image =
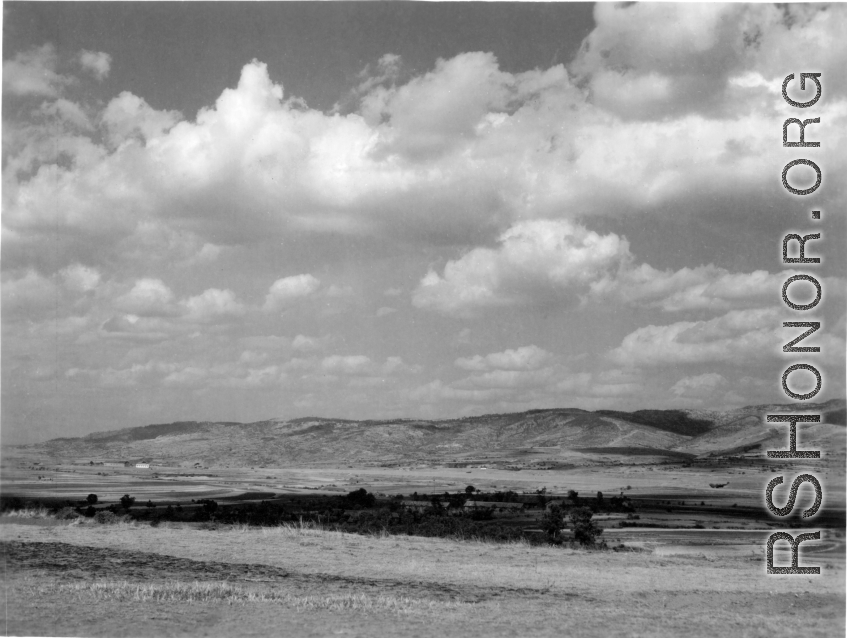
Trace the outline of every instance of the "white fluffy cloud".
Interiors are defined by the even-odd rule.
[[[519,303],[539,290],[548,295],[578,294],[594,281],[619,268],[629,255],[628,242],[614,234],[602,236],[568,221],[538,220],[518,223],[501,235],[498,249],[478,248],[445,265],[443,277],[432,270],[422,279],[413,296],[414,306],[462,316],[483,307]]]
[[[736,111],[746,110],[744,91],[733,91],[732,79],[741,76],[747,68],[774,77],[795,64],[812,62],[817,70],[832,78],[834,94],[843,95],[845,84],[840,71],[847,60],[847,45],[831,36],[847,27],[847,17],[843,11],[828,11],[802,5],[733,4],[643,3],[623,4],[601,3],[595,6],[596,27],[585,41],[571,69],[590,87],[592,102],[624,117],[656,118],[688,111],[716,114],[729,107]]]
[[[17,53],[14,57],[3,64],[3,89],[16,96],[31,96],[54,97],[60,94],[63,88],[74,82],[71,77],[59,74],[56,70],[58,59],[54,45],[48,43],[24,52]]]
[[[310,274],[299,274],[278,279],[271,286],[265,298],[264,307],[265,311],[281,311],[293,303],[316,292],[320,285],[320,280]]]
[[[118,309],[139,316],[168,316],[176,314],[177,310],[174,304],[174,294],[162,280],[151,278],[137,280],[132,289],[116,299],[115,304]]]
[[[512,370],[528,370],[538,368],[552,357],[551,353],[534,345],[530,345],[513,349],[508,349],[502,352],[493,353],[483,356],[478,355],[468,358],[460,358],[455,361],[456,366],[465,370],[482,371],[493,369]]]
[[[162,135],[180,121],[181,115],[175,111],[159,111],[154,109],[142,98],[138,97],[125,90],[117,97],[111,100],[102,113],[101,120],[108,134],[110,142],[114,147],[127,140],[137,137],[143,140],[150,140]]]
[[[725,387],[728,383],[727,379],[722,375],[718,373],[707,373],[699,375],[684,377],[676,382],[669,390],[678,397],[689,398],[709,398],[713,396],[717,390]]]
[[[246,309],[236,298],[234,293],[230,290],[223,290],[211,288],[198,295],[187,299],[184,303],[187,313],[187,320],[203,323],[226,317],[237,317],[245,314]]]
[[[786,319],[786,314],[781,308],[761,308],[749,310],[734,310],[716,318],[704,321],[682,321],[662,326],[652,325],[639,328],[625,337],[619,346],[610,352],[608,357],[615,363],[626,366],[667,366],[671,365],[719,363],[741,366],[759,363],[782,356],[782,345],[797,335],[782,327],[782,321]],[[844,338],[828,333],[813,341],[829,356],[841,356],[845,349]]]
[[[658,308],[667,312],[694,310],[724,311],[735,308],[759,307],[773,303],[775,292],[793,271],[775,273],[759,270],[749,273],[734,273],[712,264],[676,270],[659,270],[647,264],[636,265],[627,240],[613,233],[601,235],[569,221],[537,220],[518,223],[500,236],[498,248],[476,248],[447,263],[441,276],[432,269],[423,277],[413,296],[415,306],[449,315],[467,317],[486,307],[524,305],[573,304],[577,301],[600,303],[609,301],[634,306]],[[844,281],[830,277],[826,287],[839,296]]]
[[[82,68],[90,73],[99,81],[105,79],[109,74],[111,67],[112,57],[107,53],[84,50],[79,53],[79,61]]]
[[[528,242],[556,237],[589,251],[591,236],[576,225],[569,231],[545,231],[525,220],[633,214],[646,209],[692,215],[726,193],[759,195],[772,184],[772,128],[760,112],[717,119],[692,112],[645,122],[624,122],[587,100],[563,66],[517,74],[502,71],[493,55],[474,53],[440,61],[433,70],[394,87],[375,86],[363,97],[359,112],[330,115],[306,108],[271,81],[265,64],[255,61],[244,66],[237,87],[223,91],[213,107],[202,109],[193,121],[184,121],[178,112],[153,110],[143,98],[124,92],[110,101],[97,118],[109,143],[102,147],[90,137],[76,134],[61,141],[71,165],[55,163],[55,144],[36,143],[35,129],[18,135],[20,150],[10,157],[10,166],[28,166],[27,174],[5,172],[3,230],[17,233],[11,259],[30,261],[47,239],[44,229],[47,222],[99,255],[122,243],[138,244],[142,228],[160,224],[194,234],[199,243],[249,244],[296,232],[400,236],[417,242],[440,243],[524,233]],[[470,254],[457,272],[456,288],[483,306],[499,271],[489,252]],[[836,175],[845,161],[836,151],[845,137],[847,106],[835,97],[820,108],[829,144],[812,152]],[[781,96],[770,90],[780,78],[768,77],[764,86],[747,86],[768,114],[781,112]],[[586,269],[602,268],[616,256],[604,253],[584,257]],[[52,122],[37,134],[55,139]],[[51,203],[66,202],[57,220]],[[50,51],[35,56],[49,68]],[[839,187],[834,183],[827,197],[837,197]],[[579,279],[579,264],[574,264],[572,279]],[[550,246],[539,245],[550,256]]]

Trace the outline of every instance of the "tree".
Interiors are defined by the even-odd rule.
[[[475,492],[476,492],[476,488],[472,485],[468,485],[465,489],[466,494],[471,495]]]
[[[551,543],[561,543],[561,533],[562,529],[565,525],[564,517],[562,509],[559,505],[554,504],[546,511],[541,520],[541,526],[543,530],[547,535]]]
[[[202,503],[203,507],[203,511],[208,514],[213,514],[218,508],[218,503],[211,499],[202,499],[196,502]]]
[[[89,505],[93,505],[97,503],[98,501],[98,497],[97,495],[92,493],[87,496],[86,500]]]
[[[572,501],[574,505],[578,505],[579,501],[578,492],[574,490],[569,490],[567,494],[567,498]]]
[[[120,502],[122,507],[127,510],[131,508],[134,503],[136,499],[127,494],[121,497]]]
[[[365,509],[374,507],[376,501],[376,497],[363,488],[361,488],[347,494],[344,498],[345,504],[349,509]]]
[[[466,494],[459,493],[450,496],[449,501],[449,507],[454,508],[460,509],[464,507],[468,497]]]
[[[570,518],[573,528],[574,539],[583,546],[592,546],[596,545],[597,539],[604,531],[592,521],[593,514],[589,508],[583,507],[575,508],[570,511]]]

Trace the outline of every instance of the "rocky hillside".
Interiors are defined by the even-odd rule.
[[[643,454],[648,450],[653,454],[679,457],[683,454],[699,455],[750,448],[772,439],[778,447],[785,444],[787,427],[765,423],[762,414],[801,409],[823,413],[825,425],[802,425],[801,444],[841,434],[844,424],[845,402],[840,400],[814,405],[790,406],[783,405],[751,406],[731,411],[647,410],[634,412],[602,411],[590,412],[578,409],[554,409],[436,421],[417,420],[363,421],[313,417],[290,420],[273,419],[249,424],[226,422],[180,422],[145,426],[93,434],[80,438],[62,438],[18,449],[51,458],[104,460],[150,458],[157,462],[176,465],[279,466],[283,464],[437,460],[457,462],[491,454],[518,459],[542,447],[549,454],[586,451]]]

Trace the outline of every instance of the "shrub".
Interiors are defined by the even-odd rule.
[[[122,507],[126,510],[130,509],[134,503],[136,499],[127,494],[121,497],[120,502]]]
[[[84,513],[85,516],[89,518],[94,517],[97,511],[93,506],[89,505],[86,509]]]
[[[592,547],[596,545],[597,539],[604,531],[592,521],[593,514],[590,509],[583,507],[575,508],[570,511],[570,518],[573,528],[574,540],[581,545]]]
[[[57,511],[55,516],[57,520],[72,520],[80,517],[79,513],[70,507],[64,507]]]
[[[114,513],[107,510],[103,510],[96,513],[94,517],[94,521],[99,524],[116,524],[122,521],[124,517],[119,517]]]
[[[557,544],[561,543],[561,533],[562,529],[565,525],[564,516],[562,509],[559,505],[553,504],[543,516],[541,520],[541,524],[542,530],[546,533],[548,538],[551,543]]]
[[[208,514],[213,514],[218,508],[218,503],[211,499],[202,499],[197,502],[203,505],[203,511]]]
[[[89,505],[93,505],[97,503],[98,501],[98,497],[97,495],[92,493],[87,496],[86,500]]]

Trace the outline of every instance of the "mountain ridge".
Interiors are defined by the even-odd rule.
[[[321,417],[303,417],[287,420],[277,418],[247,423],[228,421],[177,421],[88,434],[83,437],[64,437],[41,443],[15,447],[53,457],[95,459],[118,458],[152,458],[164,464],[191,464],[243,466],[336,462],[427,461],[459,462],[482,455],[491,458],[529,458],[544,449],[547,456],[571,457],[588,454],[618,454],[627,449],[642,457],[648,450],[659,456],[704,455],[759,446],[772,439],[784,446],[785,428],[778,424],[765,423],[762,415],[767,412],[822,412],[822,425],[802,424],[804,445],[818,437],[834,436],[844,424],[845,401],[838,399],[819,404],[801,405],[764,404],[725,411],[705,410],[641,410],[630,412],[607,410],[588,411],[577,408],[536,409],[516,413],[494,414],[436,420],[407,418],[357,420]]]

